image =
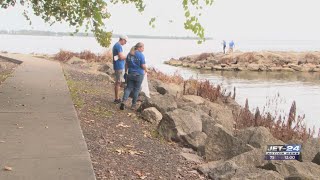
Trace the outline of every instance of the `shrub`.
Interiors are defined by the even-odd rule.
[[[86,60],[88,62],[110,62],[112,59],[112,52],[109,50],[101,54],[95,54],[88,50],[85,50],[79,53],[75,53],[70,51],[60,50],[61,51],[56,54],[55,53],[54,59],[63,62],[65,62],[69,60],[73,57],[78,57],[78,58]]]

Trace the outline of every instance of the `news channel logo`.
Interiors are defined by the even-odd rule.
[[[265,156],[265,160],[298,160],[300,159],[301,151],[301,145],[299,144],[291,144],[287,145],[267,145],[267,148]]]

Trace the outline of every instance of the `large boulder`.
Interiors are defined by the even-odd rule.
[[[277,180],[282,180],[283,178],[279,173],[262,169],[260,169],[253,167],[245,168],[238,166],[235,162],[231,161],[226,161],[222,163],[221,163],[210,171],[208,175],[209,177],[210,178],[215,180],[216,179],[261,179],[270,180],[268,179]]]
[[[293,160],[294,161],[273,161],[268,163],[261,167],[262,169],[271,170],[275,171],[279,173],[283,176],[287,178],[292,178],[294,177],[298,179],[319,179],[320,175],[320,166],[314,163],[310,162],[301,162]]]
[[[253,71],[262,71],[263,70],[261,65],[257,64],[250,64],[247,66],[248,70]]]
[[[170,95],[152,94],[151,93],[151,98],[146,99],[141,105],[138,111],[141,111],[145,109],[151,107],[155,107],[163,116],[166,112],[171,111],[177,109],[177,104],[174,96]]]
[[[289,64],[289,67],[294,70],[297,71],[302,71],[303,68],[301,66],[294,64]]]
[[[165,113],[160,123],[158,129],[159,133],[168,140],[181,141],[183,136],[191,136],[192,133],[197,132],[202,132],[202,122],[200,116],[197,115],[191,112],[180,109],[176,109],[176,110]]]
[[[219,124],[215,124],[212,128],[207,134],[208,135],[205,146],[205,157],[207,161],[214,161],[222,159],[225,160],[230,159],[233,157],[248,151],[253,150],[252,146],[248,145],[243,141],[233,136],[232,133]]]
[[[202,98],[202,97],[194,95],[186,95],[182,96],[182,99],[186,102],[191,102],[197,105],[203,104],[205,103],[205,99]]]
[[[188,161],[198,163],[200,163],[204,160],[199,156],[195,154],[187,153],[182,152],[184,153],[180,153],[180,155],[186,159]]]
[[[154,124],[158,125],[162,118],[162,114],[154,107],[149,107],[151,108],[147,108],[142,111],[142,118]]]
[[[233,116],[232,109],[227,106],[216,103],[211,102],[207,101],[205,105],[204,107],[203,105],[203,109],[205,109],[209,112],[211,112],[210,115],[220,124],[225,128],[230,131],[233,131],[235,122]]]
[[[314,163],[320,165],[320,152],[318,152],[315,156],[313,160],[311,161]]]
[[[169,95],[178,96],[176,95],[181,96],[183,91],[183,90],[182,86],[176,84],[170,83],[164,83],[158,80],[154,80],[152,84],[153,88],[160,94],[164,95],[169,94]]]
[[[263,165],[268,162],[265,159],[264,161],[265,150],[261,149],[254,149],[254,150],[243,153],[228,160],[228,162],[232,162],[237,166],[243,168],[251,168],[258,167]],[[220,161],[212,161],[205,164],[203,164],[198,167],[198,171],[199,171],[203,174],[207,175],[209,173],[214,169],[222,164],[223,163],[220,159]]]
[[[250,128],[243,129],[237,132],[235,136],[242,140],[248,144],[249,144],[256,148],[264,148],[264,149],[268,146],[266,145],[275,144],[284,144],[283,142],[274,138],[268,129],[264,127],[248,127]]]
[[[191,148],[196,151],[199,151],[200,154],[202,154],[204,150],[204,147],[207,136],[205,133],[201,132],[194,132],[186,136],[184,136],[182,137],[184,141],[186,144],[186,146]]]
[[[237,171],[229,178],[232,180],[270,180],[283,180],[283,176],[278,173],[274,171],[270,171],[257,168],[239,168],[241,169],[237,169]],[[226,178],[228,178],[227,176]]]
[[[289,144],[301,144],[302,146],[301,154],[300,156],[300,160],[303,162],[311,162],[314,158],[316,155],[316,154],[320,152],[320,144],[318,139],[309,139],[304,142],[300,140],[291,140],[286,143]]]
[[[112,75],[114,73],[113,66],[110,62],[110,64],[108,63],[104,63],[99,65],[97,70],[101,72],[103,72],[109,75]]]
[[[208,174],[210,178],[215,180],[216,179],[222,179],[222,178],[226,179],[230,179],[236,172],[239,168],[234,162],[230,161],[227,161],[220,164],[210,171],[210,173]]]
[[[202,123],[202,131],[207,134],[210,134],[213,129],[213,128],[217,123],[218,125],[218,121],[217,121],[212,117],[208,115],[204,114],[203,113],[201,117]],[[202,111],[198,111],[198,113],[200,112]]]

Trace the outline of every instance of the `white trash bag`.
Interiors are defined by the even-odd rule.
[[[146,97],[150,98],[150,93],[148,83],[147,72],[144,76],[144,78],[142,82],[141,89],[142,93],[143,91],[144,93],[146,96]]]

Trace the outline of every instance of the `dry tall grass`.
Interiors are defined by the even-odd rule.
[[[179,85],[183,83],[184,81],[183,77],[177,72],[176,72],[172,75],[168,75],[163,73],[160,71],[153,68],[152,67],[148,73],[148,75],[150,78],[157,79],[166,83],[174,83]]]
[[[249,109],[248,101],[247,99],[245,107],[241,109],[240,113],[236,115],[236,129],[242,129],[247,127],[258,126],[263,126],[268,128],[274,137],[283,141],[284,142],[294,139],[306,140],[313,137],[315,133],[315,129],[311,130],[311,129],[306,127],[304,120],[306,116],[296,116],[296,105],[295,101],[293,102],[287,117],[282,117],[280,114],[278,117],[268,112],[261,114],[259,108],[256,108],[254,115]]]
[[[110,62],[112,59],[112,54],[111,50],[108,50],[101,54],[97,54],[90,52],[92,51],[85,50],[79,53],[71,52],[72,51],[59,50],[61,51],[54,55],[54,59],[62,62],[66,62],[72,58],[73,57],[78,57],[78,58],[86,60],[88,62]]]

